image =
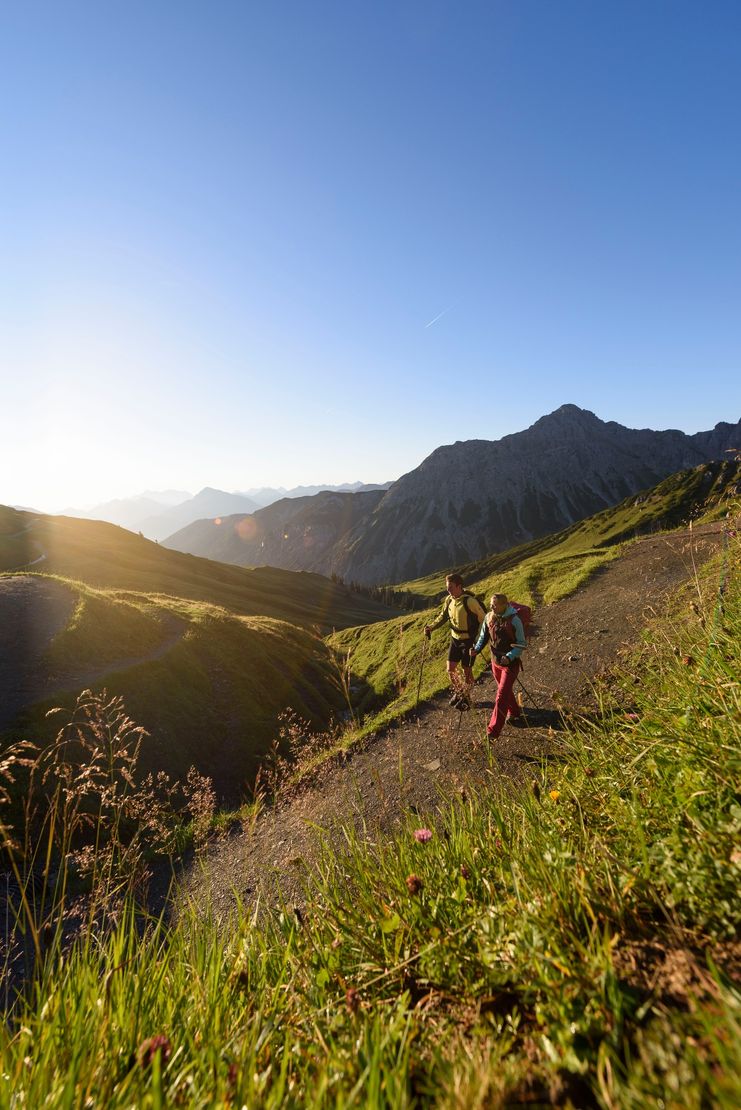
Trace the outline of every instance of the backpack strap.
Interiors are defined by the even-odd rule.
[[[479,619],[469,606],[467,599],[479,600],[474,593],[470,591],[464,591],[462,595],[463,604],[467,614],[468,624],[467,633],[469,637],[475,637],[478,632],[480,625]],[[471,629],[471,620],[476,620],[476,628],[472,633]],[[485,607],[482,607],[485,613]]]
[[[452,630],[462,636],[470,637],[470,633],[468,628],[464,629],[459,629],[453,622],[450,612],[450,605],[453,599],[450,596],[445,603],[445,614],[451,626]],[[468,607],[465,601],[465,594],[463,595],[464,606],[468,614]]]

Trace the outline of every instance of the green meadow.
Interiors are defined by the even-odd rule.
[[[283,713],[296,712],[313,730],[327,729],[347,705],[335,657],[321,637],[334,629],[385,618],[395,611],[320,575],[267,568],[244,569],[171,551],[124,529],[102,522],[39,516],[2,507],[0,511],[0,570],[19,574],[18,559],[33,563],[26,573],[67,590],[73,599],[68,624],[55,634],[36,666],[47,687],[4,731],[3,745],[21,737],[48,744],[54,737],[55,720],[46,720],[46,712],[55,705],[70,710],[83,687],[124,697],[129,710],[149,733],[142,748],[141,768],[183,779],[191,765],[212,778],[220,796],[234,804],[251,792],[258,772],[278,742]]]
[[[83,686],[124,697],[128,711],[147,732],[141,755],[141,768],[149,773],[162,769],[176,779],[184,779],[191,766],[212,778],[220,796],[235,802],[250,793],[258,771],[272,750],[283,714],[292,710],[317,731],[327,727],[345,704],[335,662],[324,641],[309,629],[264,616],[240,616],[213,604],[162,595],[100,589],[56,577],[75,597],[74,611],[68,625],[55,637],[44,657],[43,668],[56,676],[55,689],[23,713],[5,733],[6,743],[22,737],[43,744],[53,742],[57,719],[45,716],[50,708],[58,706],[71,711]]]
[[[741,630],[740,551],[736,537],[673,616],[653,623],[627,665],[602,688],[599,716],[570,718],[556,754],[537,768],[531,791],[470,793],[433,818],[411,817],[395,836],[361,836],[348,829],[344,851],[326,852],[311,880],[303,913],[238,908],[227,929],[203,905],[181,912],[176,924],[137,915],[125,882],[109,884],[119,897],[100,900],[94,922],[66,942],[50,914],[45,929],[30,898],[24,923],[29,947],[38,944],[36,975],[9,1006],[1,1031],[0,1106],[212,1107],[483,1107],[526,1104],[578,1107],[735,1107],[741,1098],[741,995],[738,984],[741,745]],[[14,861],[22,881],[24,860],[18,851]]]
[[[463,575],[466,585],[487,603],[492,592],[501,592],[534,608],[537,624],[537,608],[569,596],[599,570],[621,555],[626,545],[641,535],[673,528],[694,521],[699,524],[724,516],[741,482],[741,465],[737,462],[713,463],[677,473],[649,491],[631,496],[613,508],[602,511],[564,531],[457,569]],[[336,632],[329,640],[355,686],[354,702],[363,735],[415,708],[419,675],[422,668],[421,698],[429,698],[447,688],[442,668],[422,667],[424,649],[423,628],[438,612],[444,596],[444,571],[398,586],[430,601],[430,608],[377,623]]]
[[[159,594],[209,603],[243,616],[268,616],[325,632],[387,617],[389,609],[321,575],[308,572],[292,572],[270,567],[242,568],[174,551],[120,527],[103,522],[64,517],[38,516],[0,506],[0,572],[19,570],[43,553],[45,558],[32,569],[47,574],[56,574],[100,588]]]

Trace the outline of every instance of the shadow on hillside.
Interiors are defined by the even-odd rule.
[[[553,708],[532,708],[524,707],[523,714],[526,720],[526,727],[542,729],[549,728],[555,731],[563,731],[566,727],[566,721],[561,711]]]
[[[551,708],[531,708],[524,706],[523,713],[524,729],[551,729],[555,731],[563,731],[567,728],[566,721],[561,711]],[[476,700],[474,708],[482,710],[492,710],[495,702],[491,699]]]

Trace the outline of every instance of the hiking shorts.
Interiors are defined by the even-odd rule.
[[[469,668],[472,664],[470,652],[474,642],[472,639],[459,639],[452,637],[451,640],[448,655],[448,661],[455,664],[461,663],[464,668]]]

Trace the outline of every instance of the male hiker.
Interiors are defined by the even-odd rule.
[[[451,627],[451,640],[448,654],[447,669],[452,688],[451,705],[461,710],[471,709],[470,692],[473,682],[473,673],[470,652],[485,615],[484,609],[474,594],[464,588],[460,574],[451,574],[446,577],[446,586],[448,593],[438,617],[423,629],[428,640],[433,630],[448,621]],[[459,677],[457,669],[460,662],[463,670],[463,681]]]
[[[520,718],[521,710],[514,694],[513,687],[521,666],[520,655],[526,646],[525,633],[523,623],[514,606],[510,604],[505,594],[497,593],[491,597],[491,610],[487,615],[476,642],[471,651],[472,661],[489,640],[491,645],[492,661],[492,671],[498,686],[494,707],[487,729],[487,736],[491,739],[497,739],[507,719],[514,723]]]

